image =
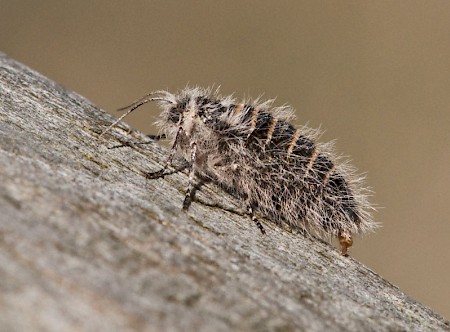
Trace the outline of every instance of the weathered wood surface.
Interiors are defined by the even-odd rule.
[[[328,244],[283,230],[268,223],[264,224],[269,235],[262,236],[257,227],[244,217],[194,202],[186,214],[180,210],[187,181],[187,174],[181,173],[159,180],[147,180],[141,172],[159,170],[168,151],[156,143],[116,149],[107,148],[123,142],[145,140],[144,136],[121,125],[99,140],[99,133],[114,119],[86,100],[0,53],[0,331],[111,331],[126,330],[225,331],[229,330],[264,331],[426,331],[449,330],[449,322],[407,296],[375,273],[351,258],[344,258]],[[211,184],[196,193],[202,199],[235,207],[237,202]]]

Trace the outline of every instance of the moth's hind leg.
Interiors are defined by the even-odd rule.
[[[263,226],[259,220],[255,217],[254,212],[254,205],[250,204],[248,206],[247,212],[250,218],[256,225],[258,227],[262,234],[266,234],[266,232]]]

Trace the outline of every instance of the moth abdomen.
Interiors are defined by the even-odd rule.
[[[295,144],[293,144],[291,154],[301,158],[301,160],[310,160],[310,159],[314,152],[316,148],[316,144],[309,138],[305,136],[301,133]]]
[[[312,160],[311,169],[316,176],[318,177],[320,182],[322,186],[326,185],[329,177],[335,170],[335,166],[332,160],[323,154],[318,153],[316,159]],[[311,163],[311,159],[309,163],[310,164]]]

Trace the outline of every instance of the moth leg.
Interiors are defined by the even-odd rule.
[[[254,215],[254,210],[251,204],[250,206],[249,204],[248,208],[248,212],[247,212],[252,221],[255,223],[260,230],[262,234],[266,234],[266,232],[263,226],[260,222]]]
[[[189,165],[189,179],[188,186],[186,191],[182,209],[186,211],[189,207],[192,201],[193,194],[194,190],[194,184],[193,186],[195,175],[195,170],[194,168],[196,159],[197,149],[197,145],[194,141],[190,145],[191,149],[191,153]]]
[[[163,177],[168,174],[167,173],[166,171],[168,167],[172,164],[173,157],[182,137],[184,135],[184,131],[182,127],[179,127],[168,157],[163,168],[159,171],[146,173],[146,177],[150,179],[164,178]]]
[[[166,138],[166,135],[164,134],[160,134],[162,135],[145,135],[152,141],[140,142],[126,142],[122,144],[116,145],[109,148],[110,149],[112,149],[124,147],[131,147],[135,145],[139,145],[150,144],[160,140]]]
[[[353,240],[351,234],[343,231],[340,231],[338,237],[341,248],[341,254],[344,256],[348,256],[348,251],[349,247],[351,247],[353,243]]]
[[[157,135],[147,134],[149,135],[145,135],[153,141],[158,141],[162,139],[165,139],[166,137],[166,135],[165,134],[161,134]],[[144,144],[149,143],[151,142],[143,142],[140,144]]]

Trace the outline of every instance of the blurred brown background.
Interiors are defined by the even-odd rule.
[[[450,318],[450,242],[450,50],[450,1],[438,1],[165,1],[10,1],[0,0],[0,50],[89,99],[103,109],[112,111],[153,90],[161,89],[178,90],[187,85],[220,85],[224,94],[235,92],[237,97],[254,96],[277,97],[277,104],[289,103],[297,109],[297,121],[326,129],[322,140],[338,139],[337,151],[352,156],[355,166],[368,174],[368,183],[376,192],[374,202],[383,207],[375,216],[384,226],[376,233],[357,240],[351,254],[408,294],[446,317]],[[127,122],[148,134],[156,131],[152,124],[157,113],[156,105],[149,105],[127,118]]]

